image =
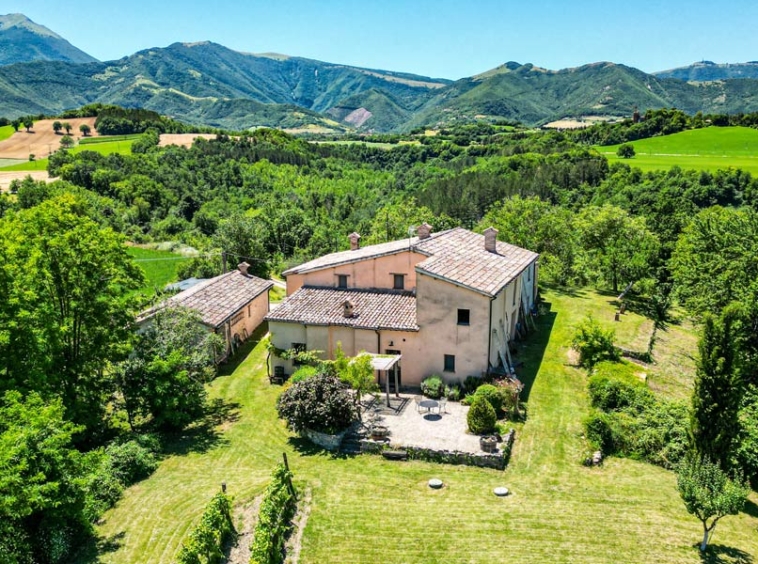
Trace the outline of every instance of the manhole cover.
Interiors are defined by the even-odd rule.
[[[434,489],[438,489],[442,487],[444,485],[443,484],[442,480],[438,479],[430,479],[428,483],[429,487]]]
[[[494,494],[499,497],[503,497],[508,495],[509,491],[507,488],[503,487],[496,487],[494,490]]]

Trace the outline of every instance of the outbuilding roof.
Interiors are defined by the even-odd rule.
[[[302,287],[286,299],[266,316],[265,320],[279,322],[289,322],[307,325],[334,326],[344,326],[358,329],[412,331],[418,331],[416,319],[416,297],[410,292],[385,291],[377,290],[343,290],[331,288],[311,287]],[[345,317],[345,302],[351,305],[351,316]]]
[[[215,329],[219,327],[228,319],[248,304],[252,300],[268,290],[273,286],[273,282],[242,272],[239,268],[225,274],[204,281],[192,287],[169,298],[157,307],[143,312],[138,321],[149,318],[162,308],[170,305],[187,307],[196,311],[200,314],[203,323]]]

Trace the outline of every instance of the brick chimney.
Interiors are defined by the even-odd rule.
[[[359,242],[361,237],[357,232],[354,232],[349,235],[350,245],[351,250],[357,250],[361,247]]]
[[[489,252],[496,253],[497,249],[496,247],[498,230],[493,227],[490,227],[484,231],[485,243],[484,241],[485,250]]]
[[[425,222],[417,228],[417,235],[420,241],[429,238],[432,231],[432,226]]]
[[[346,318],[352,318],[353,316],[354,305],[348,300],[346,300],[343,304],[343,316]]]
[[[248,270],[250,266],[247,262],[242,262],[237,265],[238,270],[242,273],[244,274],[248,274]]]

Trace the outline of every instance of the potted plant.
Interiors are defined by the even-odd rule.
[[[485,435],[480,437],[480,446],[483,452],[493,453],[497,451],[497,437],[493,435]]]
[[[373,425],[370,430],[370,433],[372,440],[382,440],[386,439],[389,435],[389,431],[388,427],[381,425]]]

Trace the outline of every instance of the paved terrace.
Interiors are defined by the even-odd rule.
[[[418,413],[412,394],[400,394],[400,399],[391,394],[391,407],[386,407],[386,397],[382,394],[378,399],[373,401],[370,407],[363,410],[363,420],[366,425],[373,423],[386,426],[390,432],[389,440],[392,447],[416,447],[437,450],[459,451],[467,453],[482,453],[479,443],[479,436],[467,433],[466,417],[469,407],[457,402],[448,402],[442,413],[438,414],[436,408],[428,412],[423,409]]]

